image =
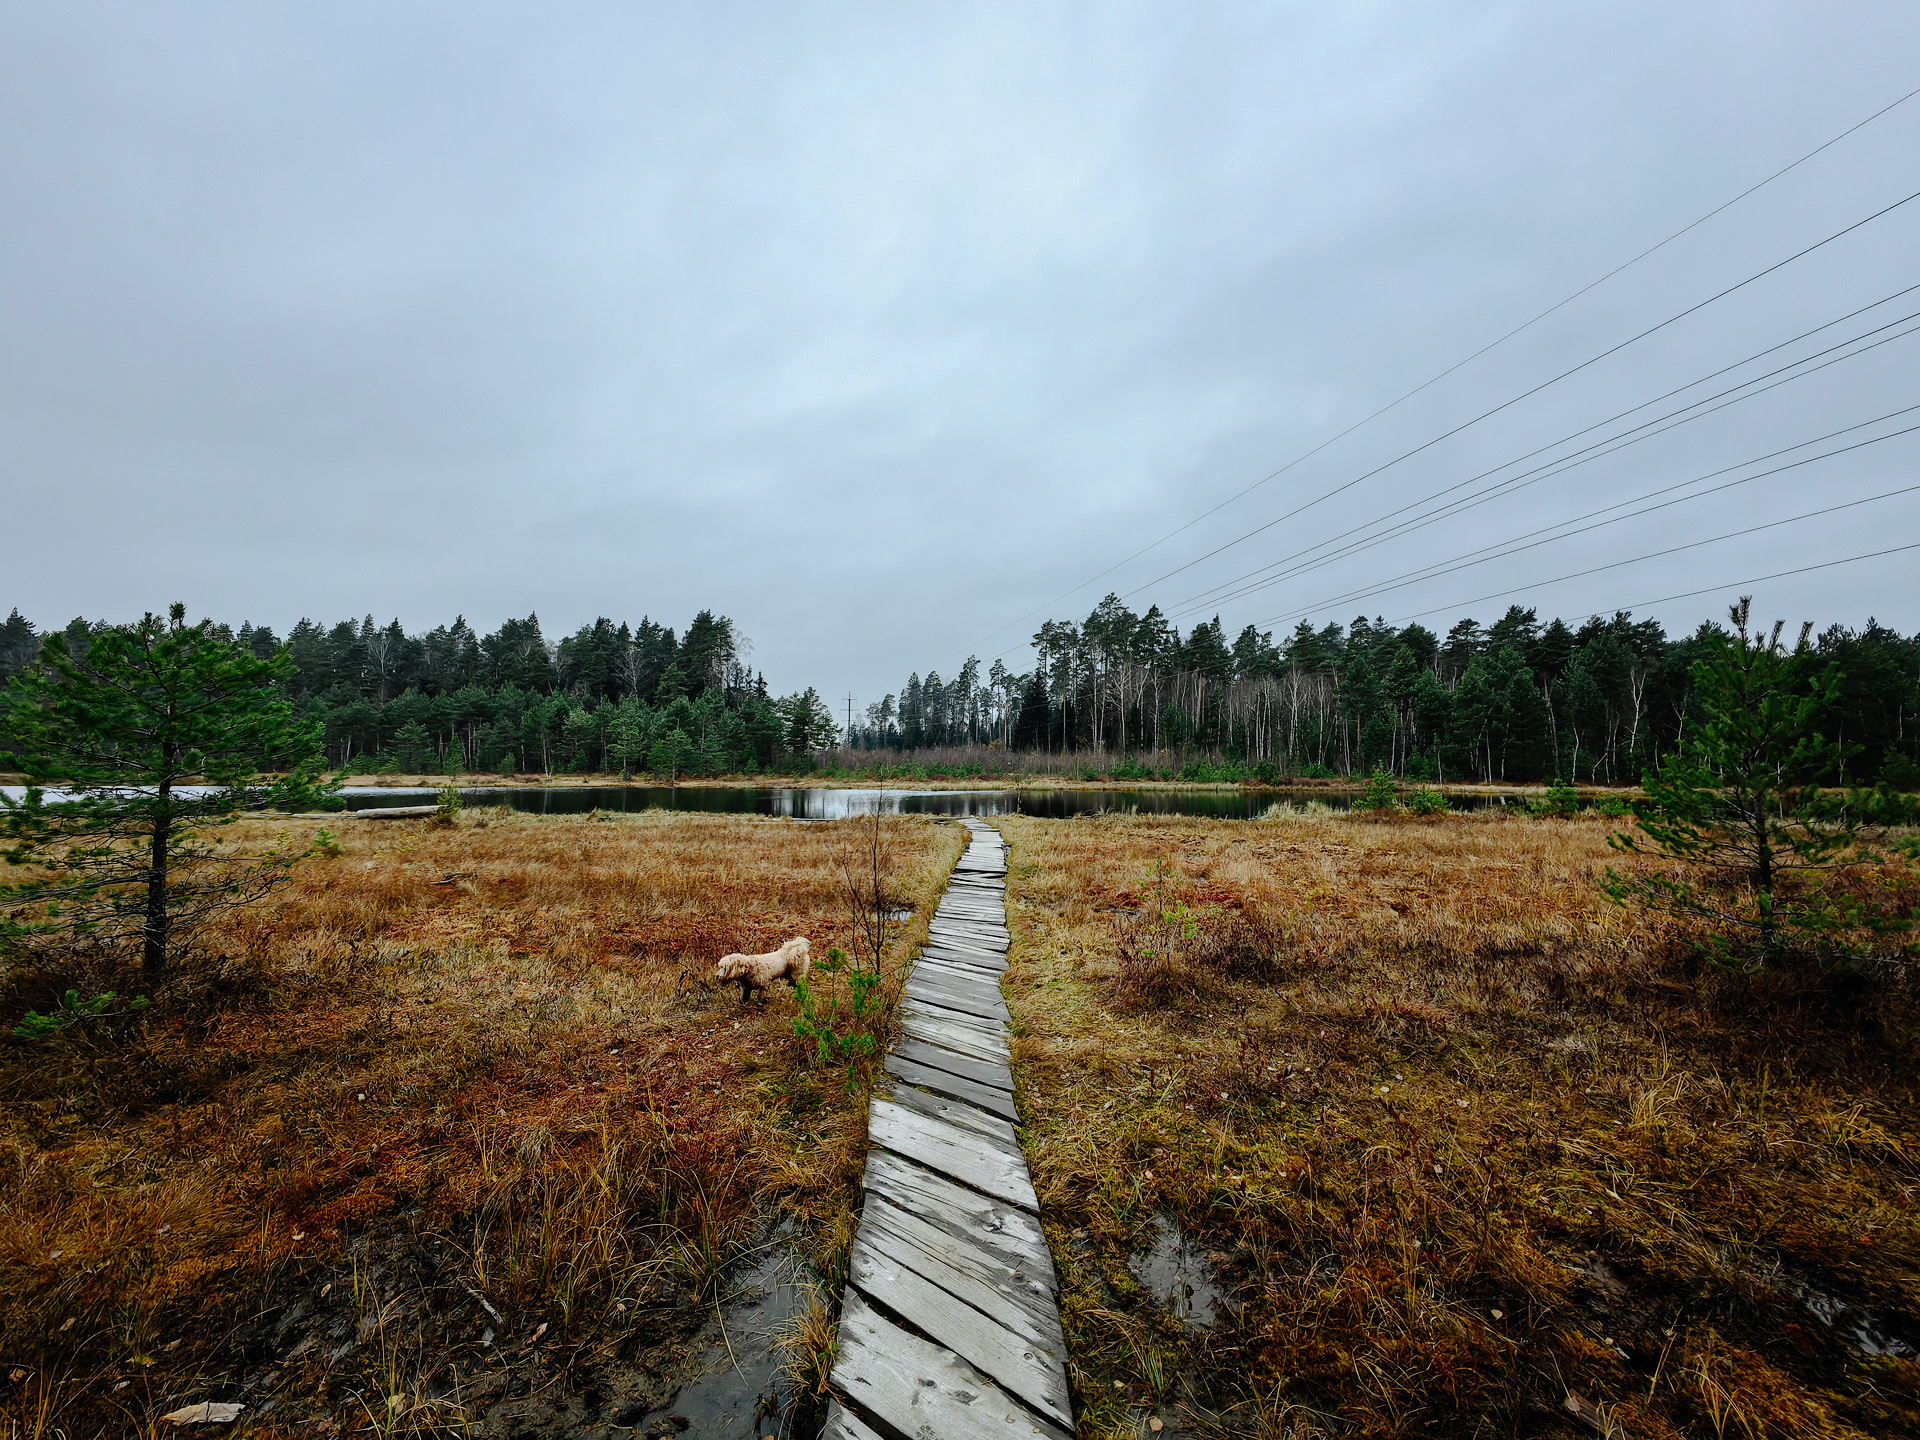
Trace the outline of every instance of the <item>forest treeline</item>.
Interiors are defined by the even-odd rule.
[[[644,618],[637,626],[601,618],[554,643],[532,615],[480,636],[462,618],[420,634],[367,618],[327,626],[304,619],[284,636],[249,624],[216,630],[264,657],[284,643],[292,656],[288,690],[302,713],[321,721],[329,764],[359,772],[632,772],[672,775],[883,767],[938,750],[947,770],[994,769],[993,752],[1091,758],[1103,776],[1179,773],[1268,779],[1351,776],[1382,768],[1409,779],[1630,784],[1672,747],[1688,723],[1692,667],[1721,631],[1712,622],[1679,639],[1624,612],[1574,625],[1515,606],[1490,626],[1464,619],[1444,633],[1360,618],[1348,626],[1300,624],[1281,642],[1249,625],[1230,641],[1217,617],[1182,633],[1154,608],[1138,616],[1111,595],[1082,622],[1049,621],[1034,635],[1035,666],[1019,672],[969,659],[949,681],[932,670],[870,706],[844,738],[816,689],[775,698],[747,663],[731,620],[703,610],[681,634]],[[1836,624],[1815,636],[1804,664],[1843,675],[1829,724],[1848,757],[1831,782],[1920,784],[1920,641],[1871,622],[1859,632]],[[17,610],[0,627],[0,677],[31,662],[43,637]],[[105,623],[76,620],[63,628],[70,647],[83,648]]]
[[[359,773],[625,771],[639,768],[666,775],[736,773],[793,767],[839,737],[830,712],[813,688],[777,699],[745,663],[734,624],[705,610],[680,635],[645,618],[636,626],[603,618],[554,643],[545,638],[536,614],[480,636],[462,619],[409,635],[397,619],[381,628],[370,617],[326,626],[304,618],[282,638],[265,626],[214,624],[215,633],[265,658],[285,644],[290,653],[289,694],[301,714],[321,721],[328,762]],[[16,608],[0,628],[0,676],[17,672],[38,654],[43,637]],[[63,627],[70,653],[81,654],[107,623],[76,620]]]
[[[1692,667],[1723,631],[1710,622],[1684,638],[1669,639],[1660,624],[1621,613],[1572,626],[1515,605],[1490,626],[1463,619],[1441,636],[1417,623],[1398,628],[1361,617],[1348,626],[1299,624],[1282,642],[1248,625],[1231,642],[1217,617],[1182,634],[1154,608],[1137,616],[1111,594],[1081,623],[1050,621],[1034,636],[1036,667],[1017,674],[996,661],[984,677],[973,658],[949,681],[930,671],[867,709],[848,741],[869,750],[998,744],[1014,750],[1218,757],[1260,778],[1350,776],[1383,768],[1409,779],[1527,782],[1556,777],[1601,784],[1632,784],[1674,744],[1688,722]],[[1836,665],[1843,677],[1829,732],[1849,753],[1833,783],[1920,784],[1920,641],[1871,622],[1861,631],[1835,625],[1818,634],[1802,662],[1808,672]]]

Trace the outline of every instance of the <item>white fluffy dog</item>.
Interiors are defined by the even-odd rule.
[[[729,954],[718,962],[716,979],[723,983],[738,983],[741,988],[741,997],[743,1004],[753,991],[765,991],[775,979],[785,978],[791,986],[807,977],[810,970],[810,947],[808,939],[796,936],[774,951],[761,955]]]

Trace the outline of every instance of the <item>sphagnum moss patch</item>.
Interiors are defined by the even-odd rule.
[[[1061,1275],[1083,1436],[1136,1435],[1148,1413],[1179,1431],[1267,1436],[1589,1434],[1612,1422],[1632,1436],[1882,1435],[1920,1432],[1920,1242],[1912,975],[1892,966],[1863,977],[1816,967],[1735,978],[1704,965],[1688,935],[1606,902],[1593,880],[1608,859],[1603,821],[1488,815],[1383,823],[1311,813],[1253,823],[1151,818],[1007,821],[1017,1081],[1029,1159]],[[1127,1265],[1156,1236],[1155,1216],[1170,1219],[1210,1256],[1231,1303],[1211,1327],[1186,1334]]]
[[[336,822],[341,849],[208,936],[192,994],[158,995],[141,1028],[109,1046],[73,1037],[8,1047],[1,1062],[0,1418],[20,1436],[148,1434],[154,1416],[196,1401],[246,1402],[238,1434],[308,1436],[320,1420],[351,1433],[490,1433],[483,1420],[501,1401],[550,1402],[556,1424],[619,1408],[595,1377],[615,1362],[664,1391],[714,1309],[713,1279],[773,1215],[794,1217],[827,1276],[843,1261],[864,1151],[865,1097],[812,1065],[785,989],[754,1005],[708,984],[717,957],[808,934],[817,954],[848,940],[841,860],[868,844],[866,821],[824,824],[653,813],[604,820],[468,810],[450,830],[422,821]],[[962,842],[959,827],[887,818],[890,899],[925,915]],[[32,976],[6,977],[24,1011]]]

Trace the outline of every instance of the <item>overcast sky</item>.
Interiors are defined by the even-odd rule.
[[[1919,410],[1783,458],[1875,439],[1856,451],[1369,599],[1357,593],[1411,571],[1920,403],[1916,334],[1498,500],[1248,595],[1209,591],[1919,282],[1920,199],[1221,554],[1169,573],[1919,189],[1920,97],[1896,109],[1538,324],[1113,573],[1103,573],[1920,84],[1920,8],[1908,3],[1043,5],[57,5],[0,3],[0,599],[44,626],[165,606],[274,625],[371,613],[419,631],[463,613],[479,628],[536,610],[551,637],[602,614],[682,625],[703,606],[733,616],[773,686],[869,699],[973,652],[1024,669],[1041,615],[1081,618],[1102,595],[1284,632],[1295,620],[1497,618],[1509,598],[1573,618],[1630,604],[1680,630],[1723,610],[1744,579],[1920,540],[1920,493],[1582,576],[1576,572],[1920,483]],[[1920,629],[1919,550],[1752,586],[1761,613]],[[1622,422],[1635,423],[1920,309],[1920,289]]]

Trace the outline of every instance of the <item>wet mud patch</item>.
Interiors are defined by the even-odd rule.
[[[692,1326],[673,1339],[639,1351],[630,1360],[600,1366],[590,1380],[561,1395],[511,1397],[489,1409],[479,1433],[507,1440],[625,1440],[682,1435],[747,1440],[763,1437],[791,1440],[796,1434],[793,1388],[782,1373],[784,1356],[776,1343],[783,1329],[808,1304],[817,1279],[801,1257],[791,1228],[785,1226],[728,1271],[699,1316],[690,1305],[678,1311]]]
[[[789,1236],[772,1241],[732,1276],[715,1305],[715,1317],[690,1346],[689,1367],[702,1360],[706,1368],[697,1374],[684,1367],[674,1379],[678,1385],[636,1423],[642,1433],[662,1435],[683,1431],[702,1436],[778,1436],[786,1440],[791,1412],[791,1388],[782,1374],[783,1356],[776,1344],[781,1331],[807,1303],[814,1277],[795,1252]],[[621,1412],[633,1423],[631,1403]]]
[[[1151,1247],[1129,1259],[1129,1269],[1158,1305],[1169,1311],[1187,1333],[1213,1325],[1227,1303],[1207,1250],[1185,1234],[1166,1215],[1155,1215],[1152,1220]]]
[[[1240,1263],[1183,1231],[1171,1214],[1148,1214],[1137,1228],[1123,1224],[1101,1236],[1077,1227],[1055,1241],[1054,1252],[1061,1271],[1063,1320],[1077,1311],[1083,1322],[1097,1316],[1098,1333],[1071,1372],[1083,1421],[1097,1433],[1170,1440],[1224,1433],[1220,1399],[1208,1382],[1209,1367],[1202,1357],[1219,1346],[1236,1344],[1238,1306],[1228,1290]]]

